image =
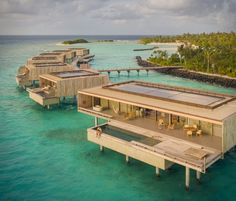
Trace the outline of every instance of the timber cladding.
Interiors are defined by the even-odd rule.
[[[93,75],[89,70],[88,74],[83,76],[78,76],[65,78],[61,78],[53,74],[54,73],[49,74],[45,74],[40,76],[40,87],[44,87],[48,85],[55,88],[55,96],[58,97],[73,96],[77,95],[78,90],[95,87],[95,86],[99,86],[107,84],[109,80],[108,76],[103,74],[94,74],[92,71]],[[77,70],[80,71],[82,70]]]
[[[90,76],[73,78],[65,79],[60,79],[56,81],[56,95],[57,97],[66,96],[73,96],[77,95],[77,91],[81,89],[90,88],[97,86],[100,86],[108,83],[108,77],[105,75],[96,75],[94,76]]]
[[[68,65],[64,66],[55,66],[41,67],[29,68],[29,80],[39,80],[40,75],[45,74],[52,72],[56,72],[65,71],[74,70],[76,69],[72,66]]]
[[[223,123],[223,152],[226,152],[233,148],[236,144],[236,133],[235,129],[236,121],[236,113],[226,118]]]

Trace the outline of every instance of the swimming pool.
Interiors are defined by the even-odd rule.
[[[161,142],[161,141],[153,139],[153,138],[138,134],[130,131],[106,124],[101,126],[100,126],[102,130],[103,134],[104,133],[112,136],[123,140],[128,142],[133,141],[139,142],[149,146],[153,146]],[[94,128],[95,129],[98,127]]]

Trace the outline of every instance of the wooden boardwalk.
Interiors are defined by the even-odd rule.
[[[109,69],[97,70],[101,73],[105,73],[106,72],[110,75],[111,72],[117,72],[119,74],[122,72],[127,72],[128,74],[128,76],[131,71],[135,71],[139,74],[140,71],[146,71],[147,73],[152,70],[156,70],[156,71],[164,69],[179,69],[183,67],[177,66],[163,66],[161,67],[145,67],[129,68],[117,68]]]

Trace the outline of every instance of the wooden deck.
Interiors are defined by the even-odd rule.
[[[139,117],[131,120],[127,120],[124,115],[119,115],[115,114],[111,109],[100,112],[95,111],[91,108],[85,110],[83,109],[80,111],[92,115],[96,116],[100,116],[100,117],[114,120],[126,123],[135,126],[149,130],[156,133],[157,136],[162,135],[164,135],[175,139],[179,139],[193,143],[200,145],[204,147],[208,147],[216,149],[220,151],[222,150],[222,140],[220,137],[209,135],[196,136],[196,135],[191,136],[187,136],[186,131],[183,130],[183,128],[170,129],[166,128],[160,129],[158,127],[158,123],[153,118],[149,118],[143,117],[144,118]]]
[[[156,143],[148,145],[144,142],[130,139],[128,141],[117,134],[113,136],[105,131],[101,135],[101,137],[95,138],[96,128],[92,134],[90,128],[88,131],[88,138],[89,140],[124,154],[165,170],[169,166],[164,162],[168,161],[172,163],[176,163],[190,168],[201,172],[205,173],[205,169],[221,157],[221,152],[215,149],[200,146],[197,144],[182,140],[170,137],[166,135],[158,134],[155,132],[142,128],[121,122],[111,120],[113,121],[107,123],[120,131],[121,128],[121,132],[127,132],[127,136],[130,132],[135,133],[141,137],[155,139]],[[159,160],[163,160],[161,164],[156,163]],[[153,160],[148,161],[148,158]],[[139,152],[138,154],[135,152]]]
[[[124,120],[123,118],[123,122],[136,126],[138,126],[142,125],[143,128],[157,132],[158,134],[162,134],[175,138],[187,141],[193,143],[197,143],[195,144],[201,145],[205,147],[209,147],[214,148],[218,150],[221,150],[222,146],[222,141],[220,137],[209,135],[197,136],[195,135],[191,136],[187,136],[185,131],[184,130],[180,128],[176,129],[169,129],[165,128],[163,129],[159,129],[156,121],[151,119],[145,118],[135,118],[137,119],[129,120]],[[119,121],[121,120],[120,118]]]

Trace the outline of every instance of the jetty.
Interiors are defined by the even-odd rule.
[[[146,71],[148,75],[148,72],[152,70],[153,71],[160,71],[164,69],[179,69],[183,67],[177,66],[163,66],[161,67],[146,67],[130,68],[115,68],[109,69],[97,70],[101,73],[108,73],[109,77],[112,72],[117,72],[119,76],[121,72],[127,72],[128,76],[130,75],[130,72],[135,71],[139,74],[140,71]]]
[[[196,178],[199,182],[202,173],[206,173],[208,168],[219,160],[224,158],[224,154],[236,146],[236,135],[235,131],[236,117],[236,96],[208,92],[180,87],[175,87],[171,86],[139,81],[127,81],[78,91],[78,111],[95,117],[95,125],[87,130],[87,134],[88,140],[99,145],[102,152],[106,148],[111,149],[119,153],[124,154],[125,161],[129,162],[131,158],[144,162],[155,167],[157,176],[161,176],[161,170],[168,170],[172,165],[177,164],[185,168],[185,183],[186,189],[189,189],[190,183],[190,171],[196,171]],[[99,124],[99,119],[105,119],[108,123]]]
[[[93,59],[95,56],[96,55],[87,54],[89,55],[85,55],[79,58],[78,63],[79,64],[86,64],[93,60]]]
[[[146,48],[133,49],[133,51],[145,51],[154,50],[159,48],[157,45],[156,47]]]

